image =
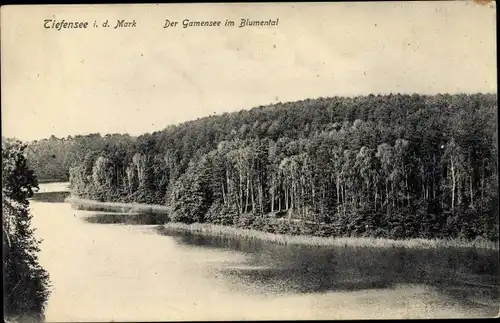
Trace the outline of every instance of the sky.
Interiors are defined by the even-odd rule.
[[[221,4],[98,5],[1,7],[1,91],[2,135],[27,140],[91,133],[127,133],[135,135],[161,130],[167,126],[209,115],[242,110],[261,105],[319,97],[398,93],[496,93],[497,84],[496,55],[496,20],[494,4],[479,5],[469,1],[425,1],[411,2]],[[166,19],[179,21],[188,20],[235,20],[236,27],[163,28]],[[110,27],[58,30],[43,28],[44,19],[97,22],[109,21]],[[278,26],[237,28],[242,17],[257,20],[279,19]],[[136,20],[136,27],[114,29],[117,19]]]

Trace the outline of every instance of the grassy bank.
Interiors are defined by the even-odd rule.
[[[166,216],[168,215],[168,211],[166,206],[159,205],[155,205],[132,203],[99,202],[97,201],[77,198],[73,196],[70,196],[65,199],[65,201],[71,204],[73,208],[80,210],[103,212],[131,213],[164,215]]]
[[[389,248],[427,249],[440,248],[469,248],[493,250],[498,250],[498,243],[493,242],[481,239],[477,239],[472,241],[453,239],[446,240],[442,239],[413,239],[397,240],[381,238],[349,237],[318,237],[306,235],[295,235],[277,234],[248,229],[244,229],[211,224],[199,224],[201,223],[187,224],[170,222],[165,224],[160,230],[165,233],[189,233],[214,237],[240,238],[273,243],[284,245],[297,245],[327,247],[366,247]]]

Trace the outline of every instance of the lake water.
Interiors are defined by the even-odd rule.
[[[330,319],[495,317],[499,309],[498,286],[498,252],[464,250],[416,251],[392,249],[366,249],[342,248],[328,249],[289,247],[223,239],[211,239],[193,235],[173,236],[158,234],[155,225],[100,224],[88,220],[99,216],[99,212],[73,210],[70,205],[59,200],[48,203],[40,199],[30,202],[37,236],[42,238],[40,261],[51,275],[52,291],[46,310],[46,321],[123,321],[210,320]],[[41,184],[41,191],[49,193],[67,190],[67,184]]]

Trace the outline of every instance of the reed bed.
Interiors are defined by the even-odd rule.
[[[134,203],[101,202],[85,199],[81,199],[73,196],[69,196],[65,201],[71,204],[73,208],[80,210],[103,212],[131,213],[149,214],[164,215],[168,215],[168,210],[166,206],[158,205],[154,205]]]
[[[407,239],[399,240],[383,238],[365,237],[321,237],[309,235],[295,235],[271,233],[251,229],[247,229],[204,223],[186,224],[182,223],[165,221],[166,223],[159,229],[166,233],[190,233],[213,237],[236,238],[273,243],[281,245],[298,245],[316,247],[365,247],[388,248],[427,249],[458,248],[467,248],[487,250],[499,250],[499,243],[483,239],[468,240],[456,239]],[[65,201],[70,203],[75,209],[102,212],[110,212],[152,215],[162,215],[164,220],[168,219],[168,210],[167,206],[131,203],[101,202],[69,196]]]
[[[493,250],[498,250],[498,243],[486,240],[478,239],[470,241],[455,239],[412,239],[398,240],[382,238],[354,237],[321,237],[301,235],[291,235],[270,233],[249,229],[244,229],[212,224],[203,224],[197,223],[189,224],[170,222],[164,224],[162,230],[166,233],[189,233],[215,237],[223,237],[240,238],[273,243],[284,245],[299,245],[315,247],[364,247],[387,248],[428,249],[453,248],[467,248]]]

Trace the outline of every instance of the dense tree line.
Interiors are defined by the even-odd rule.
[[[49,280],[48,274],[41,266],[38,260],[39,242],[34,236],[34,231],[31,225],[32,214],[30,215],[28,198],[33,195],[33,189],[39,186],[32,170],[27,167],[25,155],[26,146],[19,141],[2,138],[2,214],[3,258],[3,273],[4,315],[7,322],[36,322],[43,321],[44,315],[43,311],[49,294],[48,286]]]
[[[454,95],[403,95],[322,98],[260,107],[251,110],[200,119],[169,127],[162,131],[137,137],[99,136],[100,149],[91,149],[76,159],[70,171],[73,192],[78,196],[103,200],[165,204],[170,207],[172,220],[186,222],[207,222],[258,228],[262,230],[323,235],[361,235],[395,237],[448,237],[453,236],[498,238],[497,98],[494,94]]]
[[[85,158],[89,153],[102,151],[108,145],[114,146],[118,145],[122,142],[133,142],[134,138],[128,135],[114,134],[110,134],[103,136],[97,133],[93,134],[72,136],[65,138],[58,138],[52,135],[50,138],[30,142],[26,150],[29,167],[35,171],[39,182],[62,181],[69,181],[69,169],[82,163]]]

